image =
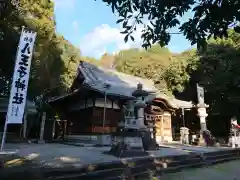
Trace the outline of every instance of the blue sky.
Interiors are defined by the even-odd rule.
[[[81,54],[85,56],[89,56],[99,58],[104,52],[113,53],[126,49],[133,47],[141,47],[141,41],[140,37],[141,27],[139,27],[137,32],[134,33],[135,38],[135,42],[124,43],[123,38],[124,37],[120,34],[121,28],[120,24],[116,24],[117,16],[111,12],[111,8],[107,7],[105,3],[100,0],[95,1],[93,0],[54,0],[55,4],[55,13],[57,24],[57,32],[62,35],[68,40],[81,50]],[[170,44],[168,45],[169,49],[173,52],[181,52],[191,47],[189,42],[183,36],[178,34],[179,35],[173,35]],[[184,21],[191,17],[191,13],[187,13],[182,19]],[[177,31],[173,29],[174,33]]]

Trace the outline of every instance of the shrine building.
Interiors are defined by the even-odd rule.
[[[110,144],[111,142],[110,135],[117,130],[119,123],[123,122],[126,118],[126,103],[135,98],[132,94],[136,89],[138,84],[142,84],[143,90],[147,91],[150,95],[146,97],[149,104],[145,110],[145,124],[151,126],[154,120],[156,128],[156,138],[158,143],[165,141],[172,141],[172,117],[177,109],[186,108],[192,108],[192,103],[178,100],[161,93],[156,89],[152,80],[142,78],[118,72],[115,70],[96,66],[82,61],[79,65],[76,77],[68,93],[59,97],[55,97],[49,100],[49,104],[60,114],[60,119],[67,123],[66,126],[66,138],[69,140],[83,139],[84,140],[99,141],[99,136],[106,136],[106,141]]]

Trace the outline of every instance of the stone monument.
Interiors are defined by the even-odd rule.
[[[210,131],[208,130],[207,129],[206,122],[206,118],[208,115],[205,109],[209,107],[209,105],[205,104],[204,99],[204,88],[200,86],[197,83],[197,90],[198,102],[197,107],[198,115],[200,119],[200,124],[201,128],[200,132],[200,136],[199,140],[198,145],[207,146],[211,145],[211,146],[215,144],[213,141],[215,140],[213,138]]]

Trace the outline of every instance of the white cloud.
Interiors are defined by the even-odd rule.
[[[95,28],[81,39],[80,48],[83,55],[98,57],[99,57],[106,52],[109,47],[110,46],[114,46],[115,48],[112,53],[117,52],[121,50],[128,49],[134,47],[140,47],[142,43],[141,42],[141,32],[142,28],[141,27],[137,28],[137,30],[133,35],[136,41],[132,42],[129,38],[129,41],[125,44],[124,39],[125,35],[120,33],[122,29],[118,28],[114,28],[110,26],[107,24],[102,24],[102,25]]]
[[[125,44],[124,39],[125,35],[120,33],[123,30],[120,28],[114,28],[107,24],[103,24],[95,28],[90,32],[85,35],[80,41],[80,47],[82,54],[88,56],[92,56],[98,58],[106,52],[115,54],[122,50],[133,48],[137,47],[137,48],[141,47],[142,43],[141,36],[143,28],[143,25],[141,25],[137,26],[137,30],[132,34],[134,36],[135,40],[133,43],[129,38],[129,41]],[[167,47],[173,52],[181,52],[187,49],[191,48],[191,46],[187,40],[181,35],[173,35],[171,40],[168,46]],[[152,26],[148,20],[145,20],[144,24],[146,24],[150,26]],[[171,31],[175,32],[179,29],[176,28]]]

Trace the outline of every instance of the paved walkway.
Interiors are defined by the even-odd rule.
[[[63,167],[67,165],[74,166],[82,166],[88,164],[93,164],[104,162],[109,162],[118,160],[120,159],[110,155],[104,154],[102,152],[109,150],[109,147],[79,147],[60,144],[6,144],[5,148],[6,152],[8,149],[9,151],[18,150],[18,154],[23,157],[28,157],[26,158],[36,160],[43,165],[54,167]],[[234,161],[228,163],[196,169],[185,169],[177,173],[164,175],[159,179],[164,180],[215,180],[213,179],[222,180],[240,180],[240,173],[239,169],[240,161]],[[150,151],[151,155],[161,157],[173,155],[186,155],[190,153],[189,151],[181,150],[179,146],[178,148],[162,148],[157,151]],[[211,147],[208,151],[214,151]],[[190,149],[194,150],[192,146]],[[214,149],[216,152],[217,148]],[[197,152],[199,149],[197,147]],[[148,180],[147,178],[143,180]]]
[[[164,175],[160,178],[158,179],[165,180],[211,180],[240,180],[240,171],[239,169],[240,161],[233,161],[231,162],[225,163],[212,166],[208,167],[205,167],[197,169],[187,169],[177,173],[172,174],[168,174]]]
[[[162,147],[175,148],[189,151],[196,152],[212,152],[222,150],[233,149],[230,147],[206,147],[196,146],[190,145],[174,144],[169,144],[171,143],[167,144],[161,145]]]
[[[119,160],[119,158],[109,155],[102,153],[105,151],[107,151],[111,148],[107,147],[81,147],[59,144],[6,144],[5,150],[8,151],[18,150],[18,155],[36,160],[42,164],[55,167],[60,167],[66,165],[80,166],[88,164],[93,164],[105,162],[110,162]],[[155,156],[160,157],[176,155],[186,155],[190,153],[179,149],[163,148],[157,151],[150,151],[151,156]],[[128,158],[123,158],[126,159]]]

